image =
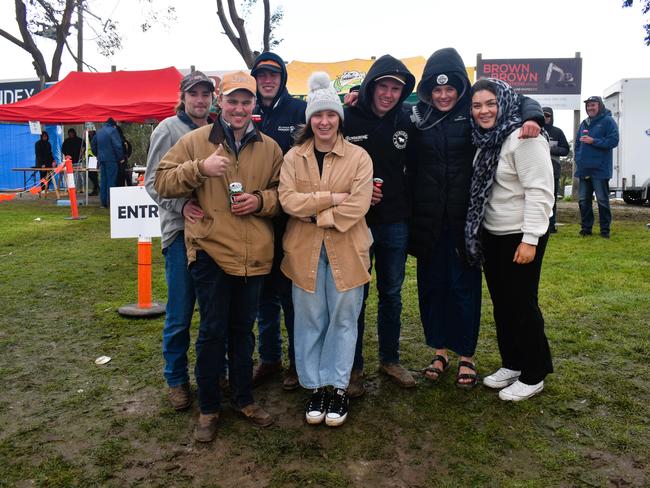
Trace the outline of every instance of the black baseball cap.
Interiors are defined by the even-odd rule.
[[[585,104],[591,102],[596,102],[600,103],[601,102],[601,98],[596,96],[591,96],[584,100],[584,102]]]

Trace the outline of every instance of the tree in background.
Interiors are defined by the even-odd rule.
[[[83,61],[83,28],[88,28],[93,34],[99,53],[107,57],[112,55],[122,47],[122,37],[118,29],[118,24],[109,17],[103,17],[93,12],[93,0],[15,0],[16,21],[20,32],[20,39],[0,28],[0,36],[20,47],[31,55],[37,76],[48,81],[58,81],[60,74],[64,47],[77,63],[77,70],[82,71],[84,66],[95,69]],[[154,0],[139,0],[146,10],[143,14],[145,19],[141,25],[143,32],[148,30],[156,23],[165,24],[175,19],[175,7],[167,6],[157,10],[153,7]],[[38,38],[54,41],[55,45],[49,70],[42,50],[37,44]],[[77,32],[77,53],[74,52],[68,42],[73,30]],[[75,10],[77,14],[75,23],[73,16]]]
[[[274,35],[274,30],[279,26],[284,14],[282,7],[277,7],[271,14],[270,0],[263,0],[264,16],[262,38],[262,51],[252,49],[249,40],[246,30],[246,21],[250,19],[250,15],[258,0],[243,0],[240,5],[242,13],[242,17],[239,14],[234,0],[227,0],[227,9],[224,9],[223,0],[217,0],[217,14],[225,34],[243,59],[249,69],[252,68],[255,58],[262,52],[267,52],[281,43],[283,39],[277,39]]]
[[[646,36],[644,40],[646,45],[650,46],[650,18],[647,23],[643,26],[646,32]],[[644,15],[650,12],[650,0],[641,0],[642,12]],[[633,4],[633,0],[623,0],[623,7],[631,7]]]

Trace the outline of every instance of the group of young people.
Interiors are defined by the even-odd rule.
[[[233,408],[256,425],[269,426],[274,418],[253,400],[252,388],[281,368],[280,310],[284,310],[290,364],[282,385],[286,390],[301,386],[310,391],[304,411],[306,423],[338,426],[346,422],[351,397],[363,394],[363,359],[364,305],[374,263],[378,300],[377,325],[380,371],[406,389],[417,385],[410,371],[399,363],[401,296],[407,252],[416,257],[420,313],[427,343],[435,352],[423,375],[437,382],[450,367],[449,350],[459,355],[456,385],[472,389],[479,381],[474,359],[480,321],[482,267],[493,303],[502,367],[482,380],[505,400],[524,400],[541,391],[553,364],[536,295],[553,206],[553,173],[541,106],[497,79],[480,80],[472,86],[459,53],[448,47],[430,55],[419,83],[402,62],[386,54],[374,62],[357,93],[342,105],[325,72],[311,75],[306,103],[291,97],[286,90],[286,67],[276,54],[262,53],[250,73],[226,73],[219,88],[217,121],[207,123],[213,83],[200,72],[189,74],[181,84],[182,109],[154,131],[145,182],[163,210],[163,243],[170,297],[162,342],[170,401],[179,411],[191,405],[186,353],[195,298],[201,310],[195,369],[200,413],[194,434],[196,440],[208,442],[215,438],[221,407],[220,380],[227,368]],[[257,318],[260,329],[260,366],[253,372],[253,324]],[[415,87],[419,102],[413,108],[403,103]],[[179,129],[170,137],[170,124]]]

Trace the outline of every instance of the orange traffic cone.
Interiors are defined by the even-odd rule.
[[[69,197],[71,210],[71,217],[64,217],[67,219],[74,220],[78,220],[86,218],[84,217],[80,217],[78,213],[77,199],[76,194],[76,188],[74,178],[74,171],[72,165],[71,156],[65,156],[65,162],[66,184],[68,188]]]

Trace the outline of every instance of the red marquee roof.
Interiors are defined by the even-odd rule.
[[[37,121],[50,124],[65,123],[102,122],[111,117],[117,121],[132,122],[158,121],[175,114],[174,108],[179,99],[179,85],[182,75],[175,67],[145,71],[122,71],[102,73],[70,72],[63,80],[31,97],[12,104],[0,105],[0,121],[13,122]]]

